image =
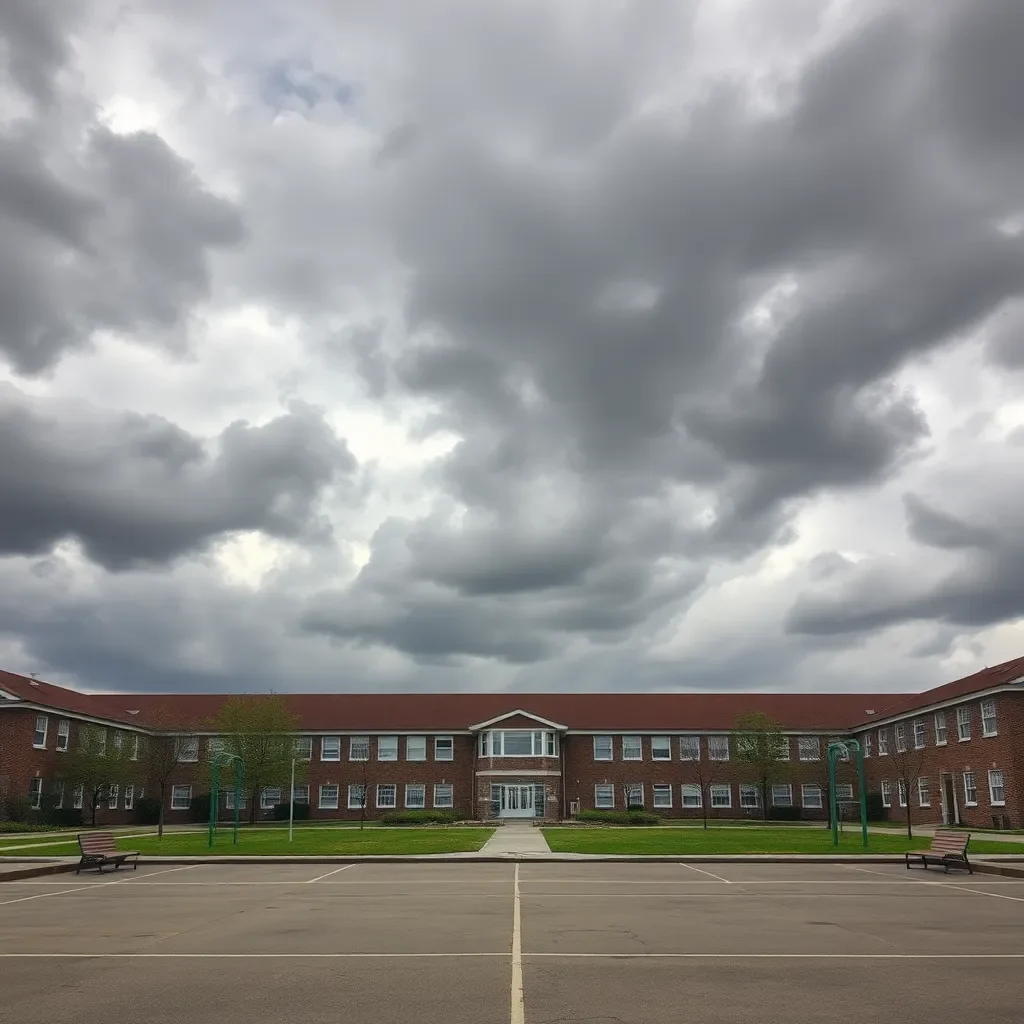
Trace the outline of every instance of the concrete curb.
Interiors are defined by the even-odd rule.
[[[65,873],[74,869],[78,862],[77,857],[72,863],[61,862],[49,862],[11,870],[6,870],[0,865],[0,882],[10,881],[41,876]]]

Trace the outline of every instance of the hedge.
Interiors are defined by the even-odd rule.
[[[296,802],[294,806],[294,813],[293,820],[298,821],[306,820],[310,818],[310,805],[307,803],[300,803]],[[279,821],[285,821],[289,820],[289,803],[276,803],[273,809],[273,819]]]
[[[465,820],[464,812],[455,810],[435,809],[433,810],[404,810],[385,813],[380,818],[381,823],[385,825],[442,824],[450,824]]]
[[[624,811],[589,809],[580,811],[574,816],[577,821],[613,824],[632,825],[656,825],[661,823],[661,817],[651,812],[634,810]]]

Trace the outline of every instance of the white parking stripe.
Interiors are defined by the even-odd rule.
[[[682,866],[686,867],[692,870],[708,876],[716,881],[727,884],[735,884],[729,880],[705,870],[684,862],[680,862]]]
[[[349,869],[355,866],[354,864],[348,864],[344,866],[328,872],[316,878],[311,879],[305,884],[311,884],[322,880],[338,873]]]
[[[91,883],[84,886],[27,896],[0,902],[0,906],[2,906],[77,892],[135,881],[132,877],[123,877],[104,883]],[[182,867],[173,868],[151,873],[157,875],[176,871],[186,870],[200,865],[189,865]]]
[[[523,979],[521,934],[521,907],[519,882],[520,868],[517,862],[514,873],[513,902],[513,925],[511,949],[511,981],[510,1024],[525,1024],[524,984]]]

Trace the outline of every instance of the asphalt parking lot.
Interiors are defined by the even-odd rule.
[[[112,1020],[253,1022],[358,1020],[363,1024],[450,1022],[454,1024],[633,1024],[818,1022],[840,1016],[918,1024],[940,1020],[1016,1024],[1024,1017],[1024,880],[878,865],[555,863],[488,864],[451,862],[427,864],[141,866],[138,870],[40,878],[0,884],[0,1022],[104,1024]]]

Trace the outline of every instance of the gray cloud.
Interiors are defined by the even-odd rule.
[[[123,569],[139,562],[164,562],[201,549],[214,539],[234,531],[255,530],[280,538],[321,539],[331,531],[316,505],[325,487],[338,477],[353,475],[356,461],[315,410],[298,406],[262,427],[234,422],[210,443],[156,416],[105,413],[28,398],[9,385],[0,385],[0,554],[43,552],[62,539],[77,539],[91,558],[110,569]]]

